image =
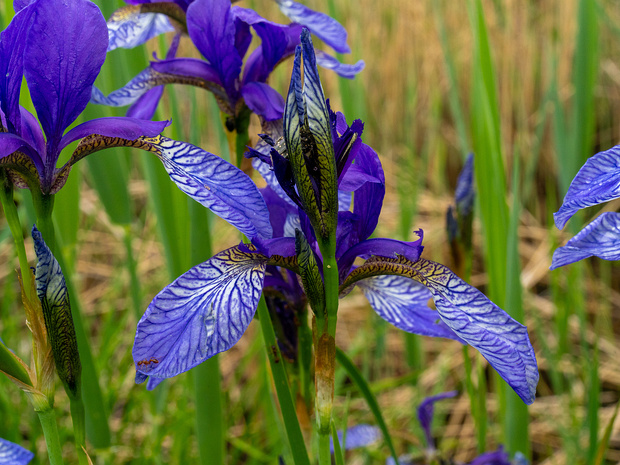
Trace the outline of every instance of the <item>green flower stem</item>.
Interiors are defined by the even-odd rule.
[[[59,438],[55,414],[53,409],[50,408],[42,411],[37,411],[38,416],[44,433],[49,460],[51,465],[63,465],[62,452],[62,450]]]
[[[257,311],[271,369],[285,427],[289,447],[292,454],[295,465],[310,465],[310,464],[304,440],[291,393],[281,353],[276,338],[275,333],[265,301],[261,296]],[[329,453],[329,435],[327,449]]]
[[[23,288],[28,298],[34,297],[29,295],[32,289],[32,285],[31,272],[28,264],[21,224],[19,218],[16,206],[13,200],[13,187],[11,183],[8,179],[4,170],[0,168],[0,202],[3,208],[7,222],[14,240],[21,273]]]
[[[86,452],[85,429],[85,413],[84,406],[81,395],[81,390],[79,390],[76,396],[69,395],[70,405],[70,410],[73,423],[74,439],[80,465],[89,465],[89,460]]]

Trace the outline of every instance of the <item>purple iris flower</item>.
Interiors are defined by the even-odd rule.
[[[563,228],[569,219],[580,209],[599,204],[620,197],[620,145],[596,154],[589,159],[579,171],[571,183],[562,205],[558,212],[554,213],[555,224],[559,229]],[[593,256],[608,260],[620,260],[620,214],[616,212],[607,212],[600,215],[583,229],[564,246],[559,248],[554,252],[551,269],[553,269]]]
[[[69,162],[59,170],[56,166],[61,151],[72,142],[94,135],[134,140],[142,136],[150,137],[157,136],[169,122],[152,122],[131,118],[101,118],[85,122],[64,133],[85,108],[90,98],[92,85],[105,59],[108,40],[105,21],[98,8],[91,1],[81,0],[66,2],[58,0],[36,0],[26,5],[14,2],[18,11],[9,25],[0,35],[0,109],[1,113],[0,144],[0,167],[10,168],[15,185],[39,189],[45,194],[53,194],[63,186],[71,166],[87,152],[84,145],[80,145]],[[23,76],[27,82],[38,119],[18,104]]]
[[[34,458],[34,454],[18,445],[4,439],[0,438],[0,464],[15,465],[26,465]]]
[[[161,85],[169,83],[189,84],[205,88],[214,94],[221,111],[232,118],[243,117],[248,109],[267,120],[275,120],[282,117],[284,102],[280,94],[266,83],[269,76],[277,64],[293,53],[298,43],[302,25],[306,25],[337,51],[345,53],[350,51],[346,41],[346,32],[342,26],[328,16],[313,11],[291,0],[283,0],[278,2],[283,12],[298,22],[287,25],[278,24],[264,19],[253,10],[231,5],[230,0],[196,0],[189,2],[177,1],[178,6],[185,10],[187,33],[205,60],[167,57],[163,60],[151,62],[150,66],[129,82],[126,86],[111,93],[107,97],[95,88],[92,98],[92,102],[112,106],[139,105],[150,110],[140,111],[141,117],[151,118],[161,94]],[[150,20],[143,20],[143,14],[133,7],[133,15],[122,14],[112,18],[108,25],[110,32],[110,49],[118,47],[132,47],[161,32],[171,30],[170,26],[161,22],[162,15],[153,14]],[[344,65],[324,52],[318,58],[319,63],[345,77],[351,78],[363,69],[364,63],[360,61],[354,65]],[[251,28],[262,41],[248,56],[247,52],[252,40]]]
[[[252,242],[227,249],[185,273],[157,295],[138,324],[133,353],[139,382],[149,376],[156,379],[171,377],[190,369],[212,356],[233,346],[246,330],[254,315],[263,289],[270,285],[274,267],[299,273],[293,230],[301,230],[310,245],[321,270],[322,262],[316,235],[321,233],[311,223],[308,200],[313,194],[305,192],[302,199],[285,150],[279,136],[281,131],[288,148],[301,144],[308,148],[331,145],[322,155],[329,154],[334,158],[329,164],[336,167],[339,196],[336,231],[336,256],[340,277],[340,292],[343,297],[356,285],[360,287],[377,313],[396,327],[412,333],[451,338],[476,347],[526,403],[533,403],[538,377],[536,359],[525,328],[484,296],[481,292],[464,282],[443,265],[420,258],[422,237],[413,243],[383,238],[369,238],[377,225],[385,190],[385,177],[377,154],[361,141],[363,126],[359,120],[348,126],[343,116],[330,111],[324,99],[309,34],[305,32],[302,36],[305,77],[301,79],[301,46],[297,51],[287,105],[295,106],[296,111],[286,113],[292,119],[279,126],[274,122],[265,124],[271,133],[264,136],[260,147],[252,152],[254,162],[272,190],[268,203],[274,235],[271,239],[254,238]],[[315,198],[328,198],[320,194],[326,182],[313,168],[317,161],[311,159],[312,153],[304,153],[308,166],[308,190],[316,189]],[[428,298],[434,298],[437,312],[427,307]],[[292,140],[304,133],[305,142]],[[357,267],[354,262],[359,258],[366,261]],[[306,128],[299,128],[300,121],[306,121]],[[326,114],[327,121],[314,120]]]

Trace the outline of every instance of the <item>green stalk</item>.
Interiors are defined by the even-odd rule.
[[[277,341],[267,306],[262,296],[259,302],[257,311],[271,369],[285,427],[286,433],[286,439],[294,460],[294,465],[310,465],[310,463],[307,452],[290,389],[281,353]],[[327,437],[327,450],[329,454],[329,434]]]
[[[77,451],[79,463],[81,465],[88,465],[90,462],[86,451],[85,430],[85,412],[80,390],[79,390],[76,396],[69,395],[70,405],[70,410],[73,423],[74,439]]]
[[[63,465],[62,453],[62,449],[59,438],[55,414],[53,408],[46,409],[48,410],[37,411],[38,416],[43,430],[49,459],[51,465]]]
[[[13,188],[6,175],[4,170],[0,169],[0,202],[3,208],[7,222],[14,240],[15,245],[22,277],[23,288],[28,298],[33,297],[29,295],[32,289],[31,272],[28,263],[24,242],[23,233],[16,206],[13,200]]]

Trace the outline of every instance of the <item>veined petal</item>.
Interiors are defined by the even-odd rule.
[[[361,60],[354,64],[348,64],[342,63],[334,57],[317,49],[316,54],[316,61],[319,66],[333,71],[343,78],[352,79],[365,68],[365,62]]]
[[[557,249],[554,253],[551,268],[552,270],[557,268],[589,257],[594,256],[607,260],[620,260],[620,214],[615,212],[605,212],[594,220],[583,229],[578,234],[568,241],[566,245]]]
[[[33,20],[27,36],[27,42],[24,54],[24,68],[26,79],[39,120],[46,135],[50,153],[57,156],[55,148],[65,130],[85,108],[90,98],[92,85],[96,78],[105,59],[108,40],[105,20],[96,5],[86,0],[75,0],[68,2],[57,0],[40,0],[32,4],[33,12]],[[46,160],[47,166],[55,165],[55,160]]]
[[[266,84],[258,82],[251,82],[244,85],[241,90],[243,98],[248,107],[256,114],[264,118],[268,121],[278,120],[283,117],[284,105],[284,101],[281,95],[271,87]]]
[[[26,465],[34,458],[34,454],[18,445],[4,439],[0,438],[0,464],[13,465]]]
[[[272,229],[269,220],[269,213],[263,198],[252,180],[239,169],[219,157],[190,144],[176,141],[163,137],[145,139],[150,144],[160,151],[159,155],[170,177],[182,191],[230,223],[250,238],[258,236],[269,239],[272,235]]]
[[[132,79],[123,87],[112,92],[106,97],[97,87],[93,86],[90,101],[91,103],[115,107],[126,106],[134,103],[144,94],[151,89],[163,84],[164,79],[150,66],[142,71]]]
[[[555,225],[561,230],[573,214],[580,209],[620,197],[620,146],[616,146],[606,151],[600,152],[589,158],[572,181],[559,212],[554,213]]]
[[[290,19],[306,27],[314,34],[339,53],[350,53],[351,50],[347,44],[347,33],[345,28],[334,19],[327,15],[310,9],[306,7],[302,4],[291,0],[276,0],[282,12]]]
[[[357,283],[364,293],[370,304],[379,316],[398,328],[407,332],[427,336],[448,338],[463,342],[441,319],[438,312],[428,307],[428,301],[432,297],[430,292],[426,287],[410,278],[404,276],[382,275],[362,280]]]
[[[512,318],[479,291],[462,280],[443,265],[425,259],[421,259],[413,265],[419,275],[419,279],[432,293],[439,314],[445,323],[461,338],[480,352],[500,375],[514,390],[525,403],[529,405],[534,401],[539,375],[534,351],[529,340],[526,327]]]
[[[110,51],[119,48],[134,48],[163,33],[174,31],[174,29],[166,15],[155,13],[140,13],[140,6],[126,6],[114,12],[107,23],[109,41],[107,50]]]
[[[267,258],[261,254],[241,252],[236,246],[222,252],[185,273],[159,293],[152,302],[138,324],[133,351],[133,356],[137,371],[158,378],[171,377],[188,370],[216,354],[229,349],[238,341],[252,320],[262,291]]]

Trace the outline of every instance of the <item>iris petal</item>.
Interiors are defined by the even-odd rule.
[[[318,65],[322,67],[333,71],[340,76],[351,80],[365,68],[365,62],[361,60],[354,64],[348,64],[342,63],[334,57],[326,53],[316,49],[316,60]]]
[[[351,51],[347,43],[347,33],[345,28],[334,19],[327,15],[310,9],[300,3],[289,0],[277,0],[280,10],[290,19],[308,28],[314,34],[339,53],[348,53]]]
[[[284,101],[281,95],[271,87],[266,84],[258,82],[250,82],[243,86],[241,90],[243,98],[248,107],[256,114],[264,118],[268,121],[278,120],[283,117],[284,105]]]
[[[108,40],[107,29],[104,18],[96,5],[87,0],[76,0],[68,2],[57,0],[39,0],[31,5],[34,9],[32,24],[28,32],[26,47],[24,53],[24,71],[33,102],[41,125],[47,137],[49,150],[53,157],[57,157],[56,146],[65,130],[85,108],[90,98],[92,85],[96,78],[105,59]],[[46,161],[50,165],[55,165],[55,159]]]
[[[500,375],[515,391],[527,405],[534,401],[539,376],[535,355],[528,336],[526,327],[516,321],[479,291],[462,280],[443,265],[423,259],[420,259],[415,265],[422,278],[421,282],[431,291],[439,314],[445,323],[460,337],[479,351]]]
[[[424,431],[428,448],[434,448],[434,442],[432,436],[431,429],[434,412],[434,404],[438,401],[448,398],[453,398],[458,394],[456,390],[447,392],[428,397],[427,396],[417,408],[417,415],[421,426]]]
[[[18,445],[4,439],[0,438],[0,464],[17,465],[26,465],[34,458],[34,454]]]
[[[557,249],[554,253],[551,268],[552,270],[557,268],[589,257],[594,256],[607,260],[620,260],[620,214],[615,212],[605,212],[594,220],[575,236],[568,241],[566,245]]]
[[[572,181],[559,212],[554,213],[555,224],[561,230],[574,213],[580,209],[620,197],[620,146],[616,146],[606,151],[600,152],[589,158]]]
[[[374,426],[366,424],[359,424],[346,429],[346,443],[343,448],[345,450],[351,450],[357,448],[368,446],[378,441],[381,437],[381,433],[380,429]],[[343,432],[338,430],[337,435],[342,448]],[[333,444],[333,439],[331,442],[331,452],[334,453]]]
[[[119,48],[134,48],[163,33],[174,31],[174,29],[166,15],[155,13],[140,13],[140,8],[129,6],[117,10],[110,18],[107,23],[109,44],[107,50],[110,51]]]
[[[379,316],[398,328],[407,332],[427,336],[448,338],[463,342],[441,319],[438,312],[428,307],[428,302],[431,297],[430,291],[420,283],[403,276],[383,275],[362,280],[357,283],[363,291],[370,304]]]
[[[144,139],[160,152],[160,157],[170,177],[182,191],[230,223],[250,238],[257,236],[270,238],[272,234],[268,210],[263,198],[252,180],[240,170],[219,157],[190,144],[176,141],[163,137]]]
[[[236,246],[217,254],[207,261],[193,268],[178,278],[155,297],[138,324],[133,351],[133,356],[138,372],[158,378],[168,378],[188,370],[216,354],[229,349],[238,341],[252,320],[262,291],[267,258],[260,254],[241,252]]]

